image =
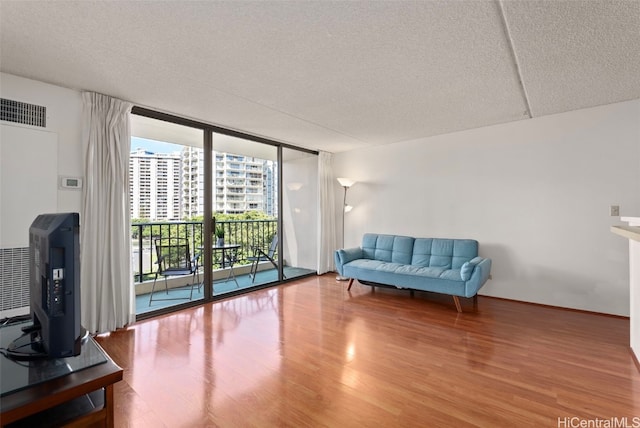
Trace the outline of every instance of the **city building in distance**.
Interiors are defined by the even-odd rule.
[[[155,153],[149,150],[139,149],[131,152],[129,166],[131,218],[155,221],[176,221],[204,215],[204,154],[203,149],[184,145],[181,150],[170,153]],[[234,154],[214,152],[214,169],[213,204],[215,213],[238,214],[248,211],[259,211],[271,216],[277,216],[276,191],[277,187],[274,161]]]

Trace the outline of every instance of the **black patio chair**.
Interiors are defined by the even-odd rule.
[[[158,266],[150,295],[149,306],[153,300],[176,300],[187,299],[187,297],[177,297],[157,299],[153,299],[156,283],[158,276],[163,276],[165,280],[165,291],[168,296],[169,294],[167,278],[179,276],[192,275],[192,281],[190,294],[188,298],[190,301],[193,296],[193,289],[197,286],[199,292],[201,285],[199,275],[199,253],[192,257],[190,252],[189,243],[186,238],[159,238],[154,240],[157,258],[156,262]]]
[[[255,279],[259,263],[264,261],[268,261],[278,270],[278,265],[275,259],[275,255],[277,251],[278,243],[278,235],[274,234],[268,249],[266,252],[260,247],[254,247],[254,255],[247,257],[247,260],[251,262],[250,276],[252,277],[252,282],[255,282]],[[283,272],[283,278],[285,277]]]

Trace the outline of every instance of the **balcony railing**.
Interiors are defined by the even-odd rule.
[[[203,245],[203,222],[149,222],[133,224],[131,228],[132,250],[132,262],[134,274],[134,282],[138,283],[152,278],[156,270],[156,258],[154,240],[158,238],[176,237],[188,239],[192,254],[201,253]],[[248,264],[247,257],[253,256],[255,246],[266,249],[277,230],[277,220],[238,220],[236,221],[216,221],[216,227],[222,227],[225,232],[224,241],[228,243],[240,244],[237,254],[237,265]],[[223,268],[220,252],[214,252],[213,268]],[[211,241],[215,243],[215,237],[212,237]]]

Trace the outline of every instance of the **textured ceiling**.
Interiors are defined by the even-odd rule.
[[[0,6],[0,71],[77,89],[101,92],[148,107],[304,147],[336,152],[396,142],[632,99],[640,98],[640,1],[502,1],[286,2],[185,2],[169,1],[77,2],[1,1]]]

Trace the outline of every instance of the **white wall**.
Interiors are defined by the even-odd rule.
[[[629,282],[627,242],[609,231],[610,224],[620,224],[619,218],[609,216],[609,205],[619,205],[622,216],[640,216],[640,100],[631,101],[401,143],[338,154],[334,158],[334,173],[359,181],[348,192],[348,203],[355,207],[346,218],[346,247],[358,246],[364,232],[401,234],[419,237],[471,238],[479,240],[481,256],[493,258],[492,279],[481,289],[481,294],[620,315],[629,315]],[[337,186],[335,195],[342,195]]]
[[[0,275],[0,291],[3,296],[2,317],[28,313],[28,266],[22,258],[22,253],[13,250],[28,247],[28,228],[37,214],[44,212],[79,212],[81,207],[81,190],[61,190],[58,185],[60,177],[83,177],[83,159],[81,139],[81,92],[7,74],[0,72],[0,97],[39,105],[46,106],[46,129],[7,122],[2,122],[0,136],[0,169],[0,250],[13,261],[14,269],[4,269]]]
[[[0,73],[0,97],[40,105],[47,107],[47,125],[45,131],[57,134],[57,176],[83,177],[83,157],[81,139],[81,121],[82,107],[81,92],[4,73]],[[81,207],[81,190],[63,190],[57,189],[57,212],[79,212]],[[24,171],[25,176],[32,174],[38,174],[38,165],[29,165],[27,160],[16,159],[16,162],[24,162],[25,166]]]
[[[24,248],[28,246],[28,229],[38,214],[57,212],[57,134],[24,126],[3,123],[0,126],[0,198],[2,202],[0,206],[0,249]]]

